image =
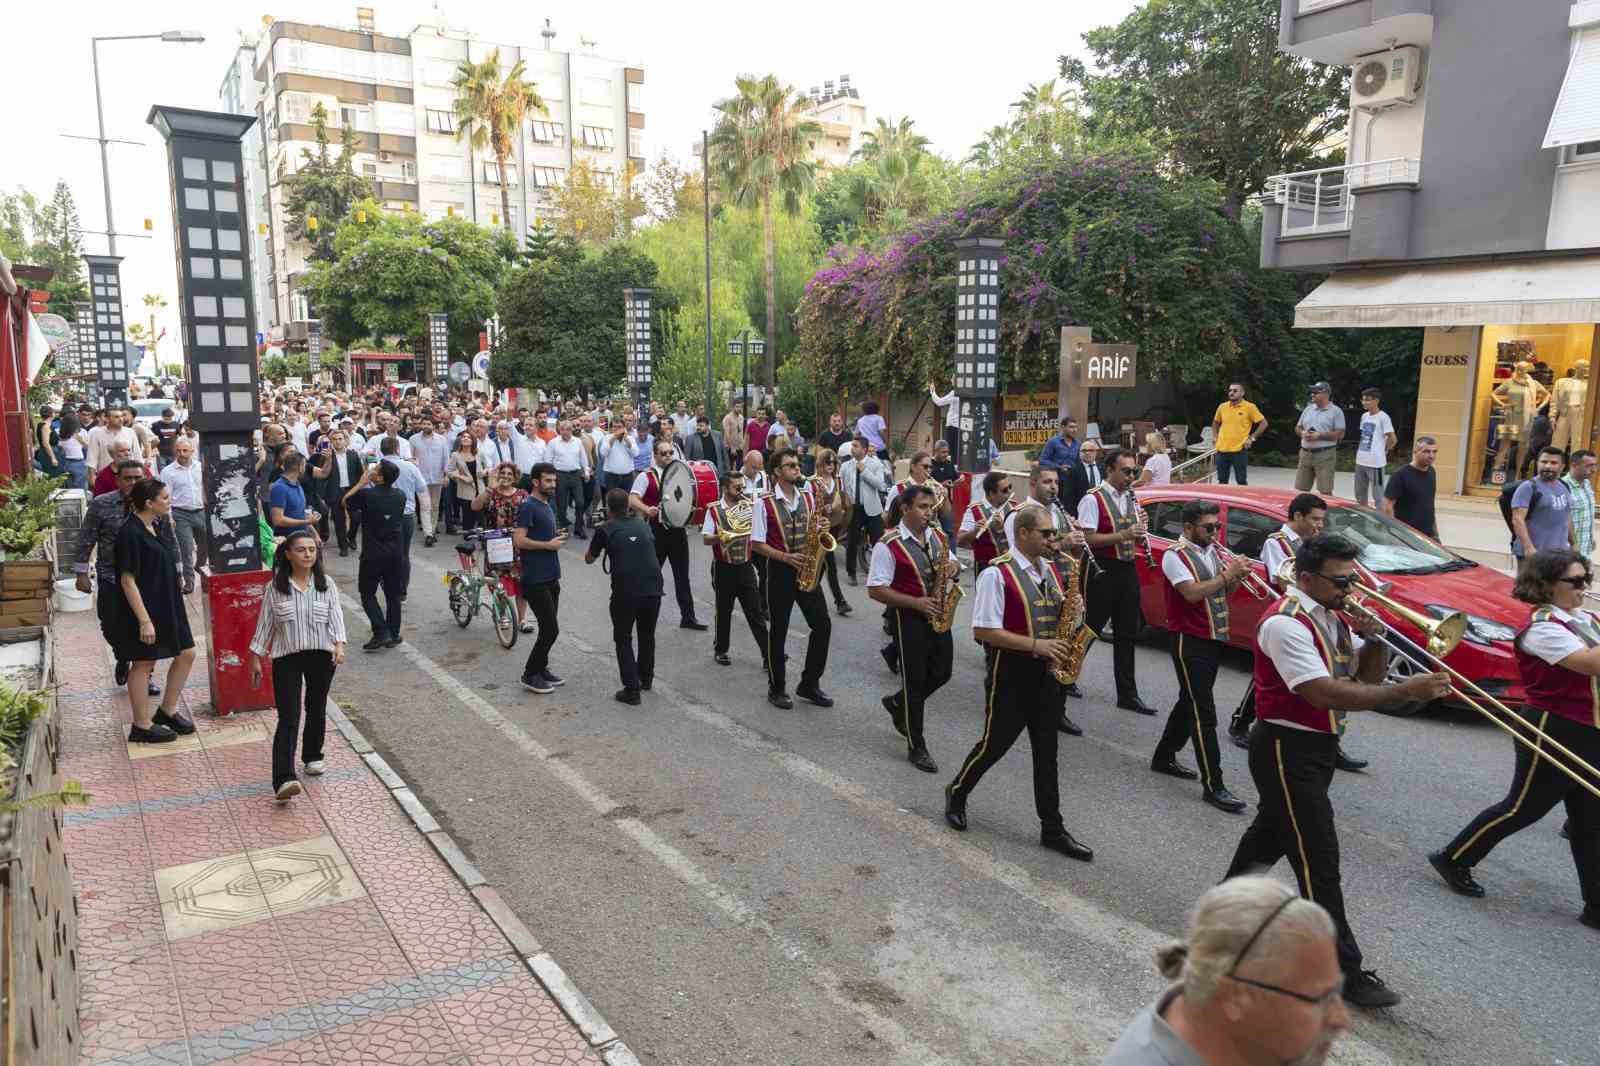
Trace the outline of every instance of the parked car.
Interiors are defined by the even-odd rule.
[[[130,400],[128,404],[135,413],[135,421],[148,427],[161,420],[163,410],[173,409],[175,421],[181,424],[186,421],[187,413],[175,398],[158,399],[140,399]]]
[[[1427,616],[1442,617],[1456,609],[1468,613],[1468,635],[1448,657],[1449,665],[1510,706],[1519,706],[1525,697],[1511,642],[1529,617],[1529,607],[1512,597],[1512,578],[1460,556],[1393,518],[1346,500],[1330,497],[1326,531],[1344,534],[1361,547],[1360,564],[1384,583],[1384,593],[1400,604]],[[1136,490],[1149,519],[1152,566],[1141,557],[1138,563],[1143,614],[1148,625],[1166,629],[1166,612],[1160,567],[1163,552],[1182,535],[1181,508],[1188,500],[1199,498],[1215,501],[1221,509],[1221,545],[1252,564],[1252,571],[1265,580],[1265,568],[1257,561],[1267,536],[1284,522],[1292,491],[1249,487],[1186,484],[1154,486]],[[1229,644],[1242,649],[1250,649],[1259,620],[1271,604],[1239,588],[1230,594]],[[1390,655],[1389,679],[1401,680],[1417,670],[1407,658]],[[1413,641],[1422,639],[1418,628],[1379,609],[1385,619]],[[1425,707],[1420,703],[1389,710],[1392,714],[1413,715]]]

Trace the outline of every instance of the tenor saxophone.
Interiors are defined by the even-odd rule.
[[[1052,677],[1063,686],[1075,683],[1081,671],[1086,654],[1098,635],[1085,621],[1085,602],[1079,590],[1079,559],[1071,553],[1064,553],[1057,563],[1062,572],[1063,596],[1057,619],[1057,638],[1068,642],[1067,662],[1060,666],[1051,668]]]
[[[934,588],[930,597],[935,606],[935,614],[931,622],[933,632],[942,634],[951,631],[959,604],[964,597],[964,591],[959,582],[959,568],[954,575],[945,572],[951,558],[947,551],[935,566]]]
[[[831,521],[827,511],[819,507],[814,509],[809,517],[807,536],[802,553],[803,561],[799,571],[797,586],[800,591],[809,592],[818,588],[825,559],[837,546],[837,542],[830,532]]]

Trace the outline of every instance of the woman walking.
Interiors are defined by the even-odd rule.
[[[303,790],[294,770],[295,749],[304,696],[304,728],[299,751],[308,776],[323,774],[327,699],[336,667],[345,660],[346,634],[338,590],[324,572],[319,544],[310,529],[302,528],[290,532],[276,554],[272,578],[265,591],[249,656],[250,685],[259,687],[263,671],[261,657],[270,655],[278,717],[273,746],[272,782],[276,799],[286,801]]]
[[[41,409],[40,418],[34,429],[35,442],[36,446],[33,457],[34,466],[46,477],[61,477],[64,472],[60,450],[61,443],[59,435],[52,426],[53,410],[46,406]]]
[[[69,405],[62,408],[59,433],[60,448],[58,453],[63,470],[68,479],[67,488],[84,489],[88,487],[86,458],[87,460],[88,437],[76,412]]]
[[[476,528],[477,524],[472,502],[485,490],[489,471],[482,469],[475,437],[470,431],[463,431],[457,438],[455,451],[451,453],[447,465],[447,474],[455,490],[458,520],[461,530],[465,532]]]
[[[114,549],[117,580],[126,605],[109,629],[117,662],[131,662],[127,683],[133,719],[128,741],[135,743],[163,743],[194,732],[194,724],[178,712],[177,705],[195,657],[194,641],[179,588],[178,552],[170,517],[170,491],[163,482],[148,477],[135,484],[127,500],[131,513],[118,532]],[[149,705],[150,677],[157,659],[173,659],[165,680],[161,705],[152,716]]]
[[[483,514],[483,528],[506,531],[508,537],[515,528],[521,505],[529,495],[519,487],[520,471],[515,462],[502,462],[493,473],[493,484],[471,500],[471,510]],[[521,572],[520,553],[514,553],[509,569],[500,573],[499,577],[503,590],[516,601],[519,628],[523,634],[532,634],[535,630],[535,624],[526,618],[527,603],[521,592]]]

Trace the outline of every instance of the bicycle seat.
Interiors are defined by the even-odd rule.
[[[478,549],[477,542],[470,540],[464,540],[456,545],[455,550],[461,555],[470,557],[474,555]]]

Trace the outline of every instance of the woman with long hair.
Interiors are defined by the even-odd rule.
[[[510,531],[516,528],[518,511],[529,494],[519,487],[521,475],[516,462],[504,461],[495,468],[490,485],[471,501],[471,509],[483,515],[482,523],[485,528]],[[510,569],[499,574],[502,587],[516,602],[519,627],[523,633],[534,633],[535,625],[526,619],[527,604],[521,593],[520,552],[514,554]]]
[[[846,505],[839,476],[839,461],[836,452],[830,448],[823,448],[817,453],[814,476],[810,480],[817,506],[829,515],[833,536],[840,541],[844,541],[849,518],[849,509]],[[828,552],[824,557],[826,576],[834,601],[836,613],[842,616],[851,615],[852,609],[845,599],[840,586],[835,552]]]
[[[131,513],[118,532],[115,544],[116,573],[125,604],[116,621],[107,627],[117,662],[131,663],[127,684],[133,719],[128,741],[135,743],[163,743],[194,732],[194,724],[180,714],[177,705],[195,657],[194,641],[179,587],[179,565],[175,533],[172,529],[170,491],[162,481],[147,477],[134,485],[127,502]],[[173,659],[166,677],[161,706],[152,714],[148,704],[150,679],[156,660]]]
[[[34,428],[34,434],[36,447],[33,456],[33,463],[45,477],[60,477],[64,472],[60,451],[61,439],[52,425],[53,413],[52,408],[45,406],[41,410],[39,419]]]
[[[278,719],[273,743],[272,782],[276,799],[283,802],[303,791],[293,767],[303,701],[304,724],[299,750],[308,776],[323,774],[327,700],[335,670],[345,659],[346,631],[337,588],[325,574],[318,540],[310,529],[302,526],[288,533],[275,556],[272,579],[266,587],[248,657],[251,687],[259,687],[263,672],[261,656],[270,656]]]
[[[466,430],[457,435],[455,448],[447,462],[447,475],[455,489],[458,523],[463,532],[476,528],[477,522],[471,503],[483,492],[488,480],[488,471],[484,469],[478,453],[476,438],[470,430]]]

